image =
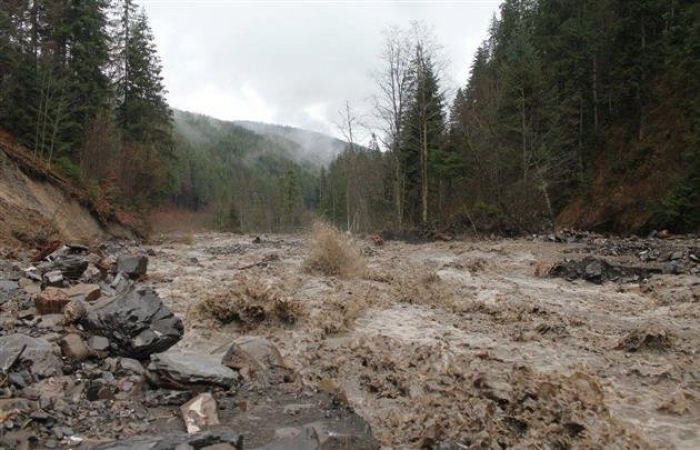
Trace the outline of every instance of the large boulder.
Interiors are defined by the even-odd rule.
[[[15,362],[19,361],[22,365],[28,364],[33,375],[39,378],[44,378],[60,374],[62,366],[62,361],[54,352],[54,348],[51,343],[44,339],[31,337],[20,333],[16,333],[0,337],[0,369],[7,372]]]
[[[86,330],[105,337],[116,344],[118,355],[139,359],[145,359],[153,353],[163,352],[179,341],[183,334],[183,325],[181,319],[173,315],[169,308],[163,303],[153,288],[146,287],[131,290],[103,304],[95,306],[82,321]]]
[[[238,373],[220,363],[217,359],[190,352],[171,351],[164,353],[151,355],[151,363],[148,369],[156,374],[163,384],[180,385],[185,387],[195,385],[210,384],[222,386],[227,388],[235,385],[239,379]]]
[[[169,433],[163,436],[149,437],[136,437],[94,447],[95,450],[162,450],[215,448],[222,449],[230,448],[240,450],[243,448],[243,438],[241,434],[234,431],[223,430],[219,431],[210,431],[199,433],[193,435],[181,432]]]

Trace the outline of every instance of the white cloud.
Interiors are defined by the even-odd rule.
[[[374,83],[369,74],[380,62],[378,58],[382,39],[381,30],[390,25],[407,26],[411,20],[421,20],[432,26],[450,65],[443,77],[444,87],[453,90],[465,83],[474,52],[486,35],[489,23],[500,1],[366,2],[326,2],[310,1],[284,2],[142,0],[151,21],[164,68],[164,76],[172,107],[199,112],[223,119],[243,119],[280,123],[337,135],[338,112],[347,99],[359,113],[367,112],[366,101],[374,92]]]

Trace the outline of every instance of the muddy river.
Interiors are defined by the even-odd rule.
[[[572,281],[545,276],[555,262],[591,253],[583,243],[553,243],[536,240],[459,241],[418,244],[388,242],[379,247],[357,240],[368,267],[367,274],[346,280],[305,271],[304,261],[309,252],[308,236],[262,236],[261,243],[253,243],[253,237],[222,234],[167,236],[152,248],[148,274],[162,298],[186,323],[187,333],[177,347],[215,354],[223,351],[235,336],[246,334],[262,335],[274,341],[305,385],[330,388],[371,424],[374,433],[386,448],[403,448],[449,442],[456,448],[478,447],[565,448],[700,448],[700,303],[698,299],[700,278],[693,275],[657,275],[633,283]],[[298,319],[292,324],[270,321],[255,323],[223,323],[193,314],[194,305],[207,298],[221,296],[241,286],[271,290],[298,306]]]

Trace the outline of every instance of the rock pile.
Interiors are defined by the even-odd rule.
[[[78,245],[57,245],[35,262],[0,262],[0,448],[56,448],[241,449],[244,437],[260,448],[324,448],[379,448],[366,423],[330,395],[302,389],[275,344],[261,337],[249,336],[235,340],[223,356],[204,355],[173,349],[185,332],[182,321],[163,303],[155,290],[142,282],[147,279],[148,256],[142,252],[131,253],[116,245],[93,249]],[[313,407],[301,423],[297,408],[301,396]],[[258,421],[267,414],[264,425]]]

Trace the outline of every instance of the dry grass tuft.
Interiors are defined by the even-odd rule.
[[[183,244],[188,245],[190,246],[194,244],[195,240],[194,234],[190,232],[185,234],[180,238],[179,242]]]
[[[318,222],[314,224],[311,246],[311,252],[305,262],[305,269],[311,272],[318,272],[328,276],[335,276],[346,279],[364,276],[367,272],[367,266],[360,252],[353,244],[350,239],[332,225]]]
[[[223,291],[216,292],[207,296],[193,306],[189,313],[189,319],[191,323],[204,322],[212,322],[222,324],[237,323],[248,328],[253,328],[264,323],[293,324],[300,320],[304,315],[304,309],[298,301],[285,296],[278,290],[270,286],[252,285],[241,284]]]

